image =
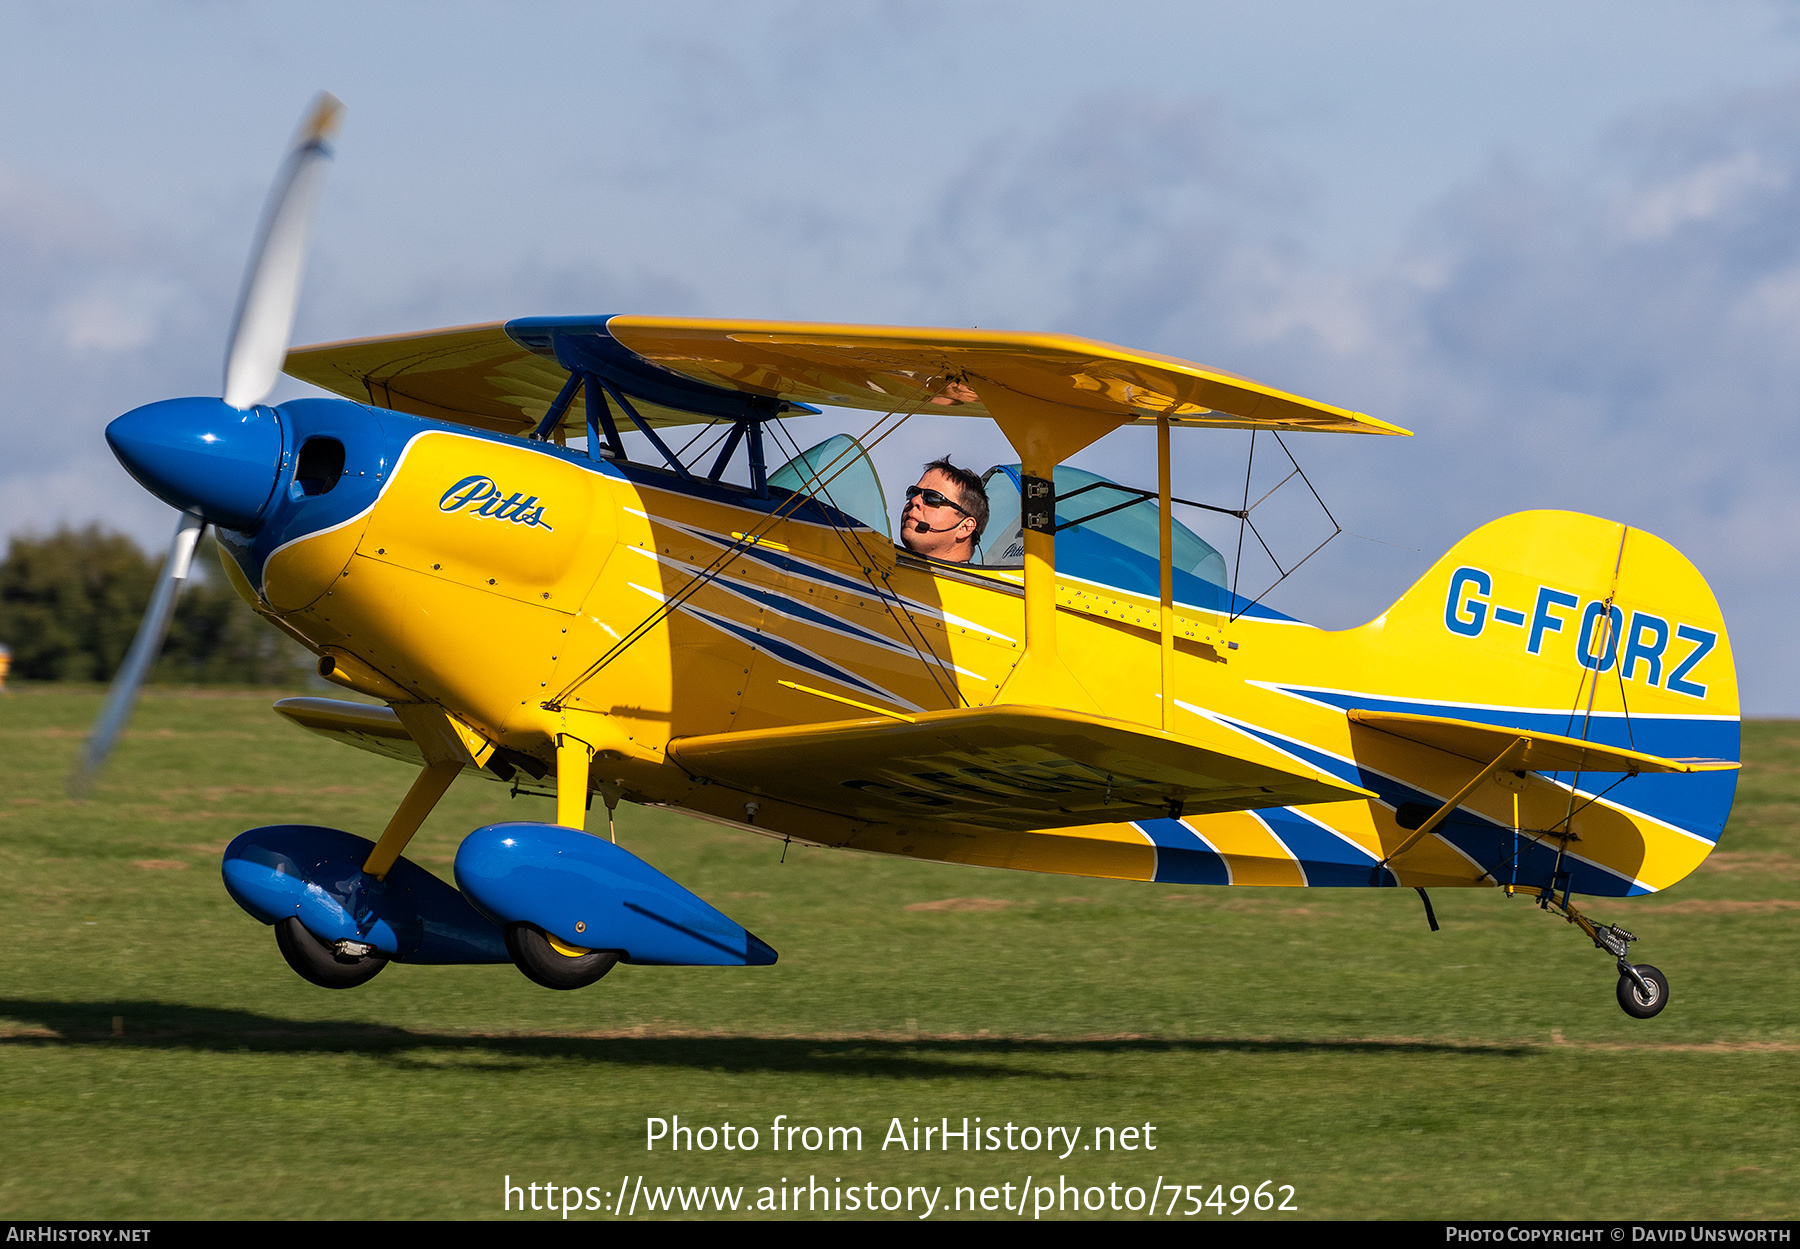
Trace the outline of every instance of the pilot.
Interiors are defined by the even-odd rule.
[[[901,539],[906,548],[917,554],[949,562],[969,562],[988,519],[989,506],[983,481],[973,472],[953,465],[947,456],[927,464],[917,484],[907,489],[905,506],[901,518]]]

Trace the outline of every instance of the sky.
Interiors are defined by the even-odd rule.
[[[0,532],[18,535],[97,520],[160,548],[174,517],[118,469],[101,436],[111,417],[156,398],[218,392],[225,337],[263,198],[307,101],[328,88],[349,106],[320,210],[296,337],[302,343],[531,315],[637,312],[1067,331],[1196,360],[1406,426],[1414,439],[1294,436],[1287,443],[1344,532],[1278,587],[1270,603],[1328,628],[1374,617],[1464,533],[1509,512],[1550,506],[1604,515],[1668,538],[1707,575],[1732,630],[1746,714],[1800,715],[1800,657],[1785,643],[1800,602],[1800,422],[1800,5],[1769,0],[1469,6],[1403,2],[1091,5],[927,0],[625,4],[81,4],[0,6],[0,367]],[[890,494],[944,451],[979,469],[1016,458],[984,423],[917,417],[876,456]],[[1175,443],[1177,494],[1226,503],[1243,491],[1246,434],[1183,431]],[[1257,513],[1289,564],[1332,528],[1297,480]],[[1076,462],[1145,485],[1146,434],[1122,430]],[[802,444],[868,424],[865,413],[796,422]],[[1195,521],[1202,535],[1230,549],[1236,528]],[[1264,439],[1259,473],[1278,465]]]

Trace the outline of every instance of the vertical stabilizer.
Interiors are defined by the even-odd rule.
[[[1309,691],[1309,696],[1351,710],[1441,717],[1569,737],[1671,759],[1738,759],[1738,695],[1730,641],[1713,594],[1698,570],[1670,544],[1640,529],[1575,513],[1537,510],[1501,518],[1465,537],[1381,617],[1351,634],[1360,671],[1347,689]],[[1524,819],[1526,850],[1554,844],[1559,829],[1575,829],[1564,858],[1578,871],[1577,892],[1634,893],[1666,887],[1695,867],[1722,833],[1735,791],[1736,771],[1635,774],[1614,769],[1538,773],[1567,796],[1568,817]],[[1496,821],[1463,818],[1445,831],[1466,855],[1488,865]],[[1503,855],[1509,872],[1520,857]]]

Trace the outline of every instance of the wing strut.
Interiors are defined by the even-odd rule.
[[[665,461],[682,480],[692,482],[693,478],[687,469],[643,418],[625,396],[623,392],[607,379],[590,374],[598,380],[602,389],[617,403],[638,429],[661,455]]]
[[[577,391],[582,384],[584,375],[579,372],[571,371],[567,380],[548,408],[543,418],[528,437],[528,441],[543,441],[550,438],[553,430],[560,428],[561,422]]]
[[[1172,686],[1175,663],[1175,647],[1173,597],[1173,567],[1170,423],[1166,415],[1158,419],[1157,432],[1159,497],[1160,630],[1161,726],[1165,732],[1173,730],[1174,699]]]
[[[598,458],[596,452],[599,442],[599,432],[603,429],[607,448],[614,459],[624,461],[627,457],[607,399],[594,374],[584,373],[587,399],[588,433],[590,458]]]
[[[1530,737],[1520,736],[1515,739],[1460,790],[1447,801],[1394,850],[1383,857],[1372,871],[1372,879],[1378,879],[1380,874],[1391,862],[1433,831],[1450,815],[1479,787],[1522,755],[1531,743]]]
[[[1025,650],[996,701],[1054,706],[1097,712],[1100,706],[1060,658],[1056,640],[1055,507],[1054,470],[1057,465],[1134,418],[1135,413],[1106,414],[1084,411],[1015,391],[999,383],[970,374],[967,379],[1021,459],[1021,527],[1024,543],[1025,615]]]

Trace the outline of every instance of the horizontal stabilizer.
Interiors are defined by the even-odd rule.
[[[1675,759],[1531,729],[1518,729],[1449,718],[1358,709],[1348,711],[1350,721],[1485,764],[1522,739],[1528,743],[1517,762],[1520,769],[1544,772],[1698,773],[1738,769],[1736,761],[1700,758]]]
[[[668,755],[690,773],[741,790],[854,818],[880,822],[923,819],[1018,831],[1349,800],[1375,796],[1235,735],[1211,743],[1105,718],[1055,708],[1006,705],[925,713],[902,720],[869,719],[681,738],[669,742]]]

